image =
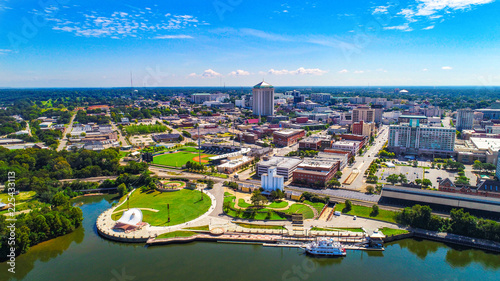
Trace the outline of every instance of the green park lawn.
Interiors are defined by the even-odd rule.
[[[178,152],[174,153],[168,153],[156,156],[153,157],[153,164],[156,164],[177,167],[181,167],[185,165],[189,161],[193,161],[193,158],[198,156],[198,149],[191,147],[182,147]],[[202,157],[202,160],[206,160],[213,155]],[[202,151],[202,155],[204,155],[203,153]]]
[[[170,232],[162,234],[155,238],[156,239],[162,239],[178,237],[190,237],[198,233],[190,231],[172,231],[174,232]]]
[[[288,202],[284,201],[280,201],[282,202],[273,202],[265,207],[269,208],[284,208],[288,206]]]
[[[381,229],[378,230],[381,231],[384,235],[388,236],[395,235],[405,234],[409,233],[409,231],[402,229],[394,229],[385,227]]]
[[[185,228],[183,229],[190,230],[196,230],[209,231],[210,229],[209,230],[209,225],[205,225],[203,226],[191,227]]]
[[[279,230],[286,229],[285,227],[277,225],[266,225],[252,224],[240,223],[236,223],[237,225],[245,228],[258,229],[277,229]]]
[[[313,203],[313,202],[306,200],[305,199],[304,203],[309,205],[313,207],[317,210],[318,214],[322,211],[325,205],[324,203],[318,202]]]
[[[352,209],[348,212],[344,212],[345,204],[343,203],[339,203],[335,205],[335,211],[340,211],[345,214],[354,215],[361,217],[369,218],[393,223],[396,223],[395,218],[396,212],[392,211],[385,210],[379,209],[379,213],[376,217],[371,215],[372,211],[372,208],[363,206],[356,205],[352,205]]]
[[[252,204],[246,203],[245,200],[240,198],[238,201],[238,207],[243,208],[247,208],[251,206],[252,206]]]
[[[172,192],[144,191],[137,190],[130,196],[129,208],[148,208],[158,210],[157,212],[142,210],[143,216],[143,220],[153,226],[168,226],[180,224],[194,219],[207,212],[211,205],[211,200],[208,195],[203,194],[203,200],[201,200],[201,192],[196,190],[181,189],[183,190]],[[123,210],[127,208],[127,202],[118,207],[115,211]],[[112,215],[112,219],[116,220],[120,218],[121,211]],[[170,223],[168,223],[168,214],[170,211]],[[168,213],[167,206],[170,203],[170,208]]]
[[[303,204],[298,203],[294,203],[296,204],[292,204],[287,210],[282,210],[282,212],[284,212],[288,214],[302,214],[304,219],[310,219],[314,217],[314,213],[312,209],[308,206]]]

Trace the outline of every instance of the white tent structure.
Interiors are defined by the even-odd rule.
[[[142,227],[146,223],[142,222],[143,216],[141,209],[133,208],[126,211],[124,211],[121,217],[117,222],[114,227],[114,229],[120,229],[124,231],[132,231]]]

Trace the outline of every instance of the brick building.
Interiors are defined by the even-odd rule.
[[[287,130],[277,131],[273,133],[273,143],[278,146],[284,147],[292,145],[298,142],[300,138],[304,137],[305,135],[305,131],[301,129],[289,129]]]
[[[314,159],[316,160],[306,160],[298,165],[297,169],[293,173],[293,182],[300,184],[307,184],[312,185],[316,187],[325,187],[325,184],[334,177],[335,173],[339,170],[340,161],[323,161]]]

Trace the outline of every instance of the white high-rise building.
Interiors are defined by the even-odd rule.
[[[268,168],[268,173],[262,175],[261,178],[261,185],[264,190],[270,192],[274,191],[279,189],[279,190],[283,191],[284,189],[284,177],[279,175],[277,175],[277,168]]]
[[[270,116],[274,115],[274,87],[266,82],[262,81],[262,82],[258,84],[253,87],[253,114],[257,116]]]
[[[472,110],[468,109],[459,109],[457,113],[457,122],[456,126],[457,130],[461,131],[464,130],[469,130],[473,129],[474,121],[474,113]]]

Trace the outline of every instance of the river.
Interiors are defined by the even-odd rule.
[[[95,229],[95,220],[101,212],[110,207],[112,202],[110,197],[100,197],[78,198],[84,217],[83,225],[73,233],[42,243],[31,248],[28,253],[16,258],[16,274],[9,273],[7,263],[0,263],[0,280],[108,280],[112,281],[139,280],[315,280],[365,280],[369,281],[388,280],[500,280],[500,255],[472,249],[468,249],[425,240],[407,239],[387,244],[385,252],[348,251],[347,257],[341,259],[313,258],[302,255],[299,250],[267,247],[256,245],[243,245],[216,243],[195,243],[176,245],[146,247],[142,244],[126,244],[109,241],[99,237]]]

